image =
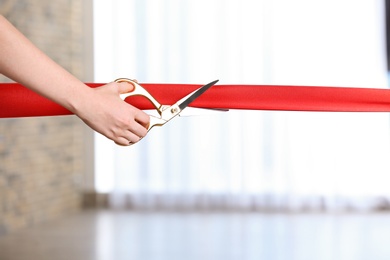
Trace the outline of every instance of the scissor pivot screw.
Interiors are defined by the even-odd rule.
[[[175,107],[171,109],[171,113],[173,114],[178,112],[179,111],[177,107]]]

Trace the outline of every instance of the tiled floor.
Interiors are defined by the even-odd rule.
[[[217,259],[230,260],[274,259],[287,260],[326,260],[361,260],[366,259],[373,260],[390,259],[390,214],[339,214],[335,215],[307,214],[289,214],[191,213],[143,213],[99,211],[97,212],[87,212],[50,223],[25,230],[0,238],[0,260],[45,260],[49,259],[62,260],[112,260],[133,259],[148,260],[152,259],[165,260],[213,260]]]

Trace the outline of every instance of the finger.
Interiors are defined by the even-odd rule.
[[[139,136],[132,132],[128,131],[126,131],[126,135],[125,137],[128,141],[130,143],[137,143],[142,137]]]
[[[147,132],[148,131],[146,127],[141,124],[140,125],[137,121],[133,121],[135,122],[129,127],[129,131],[135,135],[139,138],[146,136]]]
[[[123,137],[120,137],[115,140],[114,141],[117,145],[124,146],[128,146],[132,144],[132,142],[131,142],[127,139]]]
[[[150,116],[141,110],[135,115],[135,121],[142,126],[147,129],[148,129],[150,121]]]
[[[137,142],[141,140],[141,138],[133,133],[129,131],[125,131],[123,135],[123,136],[116,138],[118,139],[114,142],[119,145],[126,146],[137,143]]]
[[[117,84],[118,94],[123,94],[128,93],[134,90],[135,89],[134,85],[130,84],[132,83],[126,82],[123,82],[119,83],[115,83]]]

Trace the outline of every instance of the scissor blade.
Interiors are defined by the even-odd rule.
[[[179,106],[180,110],[183,110],[185,108],[196,99],[201,95],[207,90],[219,81],[220,80],[216,80],[214,81],[209,83],[196,90],[178,102],[177,105]]]

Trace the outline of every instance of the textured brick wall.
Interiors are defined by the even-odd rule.
[[[0,119],[0,235],[21,228],[48,220],[77,211],[81,204],[81,183],[83,179],[84,164],[83,159],[83,125],[79,119],[73,116],[56,117]],[[8,19],[33,42],[48,55],[76,76],[83,80],[85,73],[82,53],[83,49],[83,2],[76,0],[41,0],[37,1],[19,0],[1,0],[0,7],[0,13]],[[11,81],[0,74],[0,82]]]

